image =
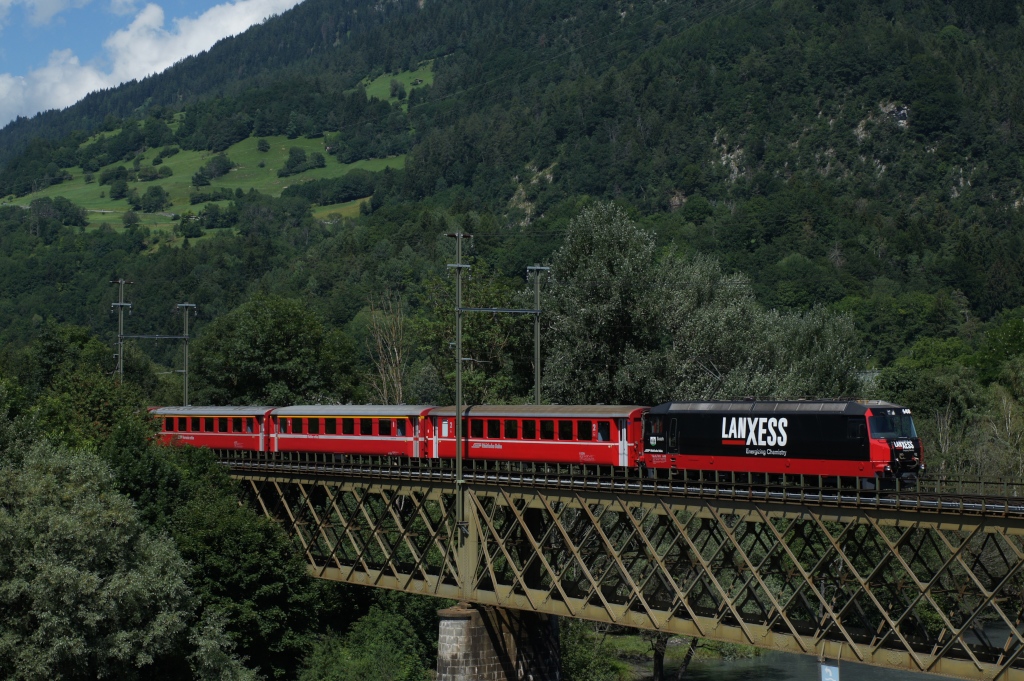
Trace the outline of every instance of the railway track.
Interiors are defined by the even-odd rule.
[[[1024,485],[1006,482],[949,480],[921,481],[916,487],[899,491],[868,489],[855,479],[837,487],[834,478],[788,480],[781,484],[753,484],[711,472],[693,472],[687,477],[649,477],[616,475],[609,469],[575,466],[554,466],[541,469],[507,470],[467,462],[463,477],[468,485],[499,486],[594,493],[643,495],[751,503],[812,505],[825,507],[1008,518],[1024,518]],[[291,458],[267,459],[221,456],[220,460],[236,478],[316,478],[326,480],[345,478],[427,484],[455,484],[455,471],[450,461],[392,459],[385,457],[353,457],[329,462],[320,455],[293,454]]]

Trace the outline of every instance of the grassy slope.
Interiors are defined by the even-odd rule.
[[[302,147],[308,154],[317,151],[323,153],[323,139],[288,138],[279,136],[266,138],[272,148],[266,153],[257,152],[257,138],[249,138],[232,146],[225,152],[238,166],[227,175],[212,181],[211,186],[202,190],[219,187],[240,188],[245,191],[254,188],[262,193],[278,196],[284,188],[292,184],[317,179],[338,177],[355,168],[377,171],[387,168],[404,168],[405,156],[382,159],[369,159],[341,165],[334,157],[326,155],[328,166],[284,178],[277,177],[277,170],[284,166],[290,147]],[[9,197],[3,200],[27,207],[36,198],[63,196],[88,210],[91,226],[106,222],[119,227],[123,214],[130,208],[125,200],[111,200],[107,196],[110,187],[86,182],[80,166],[68,169],[74,179],[16,199]],[[173,177],[128,184],[142,194],[150,184],[161,185],[169,194],[173,204],[165,213],[199,212],[203,205],[190,205],[191,177],[213,156],[211,152],[182,151],[162,162],[174,171]],[[365,83],[367,96],[396,102],[390,95],[390,83],[393,78],[404,83],[408,91],[431,84],[434,78],[432,62],[425,62],[418,70],[384,75]],[[360,200],[315,208],[314,215],[321,219],[335,213],[347,217],[358,216]],[[157,229],[170,229],[174,223],[168,216],[157,214],[141,214],[142,224]],[[141,166],[150,166],[159,149],[148,149],[143,156]],[[130,168],[132,162],[119,162],[106,167],[111,168],[121,165]],[[182,118],[179,113],[170,128],[175,129]],[[96,136],[84,142],[83,146],[95,142]],[[118,130],[98,135],[116,135]]]
[[[390,84],[393,79],[404,83],[407,94],[415,88],[433,84],[434,76],[432,70],[433,60],[423,63],[416,71],[406,71],[396,74],[383,74],[372,81],[364,80],[365,91],[368,98],[377,98],[392,103],[398,100],[390,96]],[[406,102],[403,102],[403,109],[407,110],[408,106]],[[414,80],[423,81],[416,85],[412,85]]]
[[[277,170],[285,164],[290,147],[301,147],[309,153],[316,151],[323,152],[323,139],[290,139],[282,136],[266,138],[272,148],[265,154],[256,150],[256,138],[249,138],[230,147],[226,153],[238,166],[225,176],[212,181],[211,188],[220,187],[240,188],[246,191],[251,188],[276,197],[288,185],[315,179],[338,177],[355,168],[377,171],[386,167],[400,168],[404,166],[404,156],[381,159],[362,160],[351,164],[339,164],[335,157],[327,156],[327,166],[284,178],[277,177]],[[126,200],[112,200],[106,196],[110,186],[101,186],[95,181],[86,185],[81,167],[69,169],[75,179],[17,199],[14,203],[27,206],[35,198],[63,196],[89,210],[90,222],[95,225],[105,221],[119,224],[122,214],[129,209]],[[191,178],[212,156],[211,152],[183,151],[163,161],[174,171],[174,176],[149,182],[128,183],[142,194],[150,184],[161,185],[169,194],[174,205],[164,212],[183,213],[188,210],[198,211],[202,206],[190,206]],[[143,223],[153,227],[170,226],[171,220],[163,215],[141,215]],[[159,150],[151,149],[144,154],[142,165],[150,165]],[[323,207],[316,213],[338,212],[340,207]],[[117,163],[107,167],[122,165],[131,168],[131,163]],[[264,167],[258,167],[262,160]]]

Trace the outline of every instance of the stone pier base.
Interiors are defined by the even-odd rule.
[[[559,640],[557,618],[531,612],[472,605],[461,603],[456,606],[439,611],[440,620],[437,670],[437,681],[560,681]]]

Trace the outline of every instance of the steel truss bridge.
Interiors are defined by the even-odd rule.
[[[799,478],[759,485],[731,475],[698,473],[671,479],[627,476],[614,469],[466,461],[464,487],[465,523],[457,523],[455,477],[451,461],[293,453],[218,452],[219,459],[242,484],[247,503],[283,526],[303,548],[313,575],[332,580],[704,638],[827,658],[966,678],[1024,680],[1024,487],[999,483],[926,482],[899,492],[863,488],[849,480]]]

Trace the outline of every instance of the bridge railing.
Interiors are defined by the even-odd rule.
[[[526,487],[555,490],[625,492],[673,497],[739,500],[764,503],[789,503],[926,512],[953,512],[975,515],[1024,517],[1024,482],[940,477],[922,477],[911,483],[884,479],[797,475],[760,475],[729,471],[643,469],[577,464],[499,461],[468,459],[464,461],[464,477],[468,483]],[[219,461],[236,472],[279,474],[305,473],[320,476],[357,476],[381,480],[454,481],[454,460],[392,456],[343,455],[308,452],[261,452],[218,450]]]

